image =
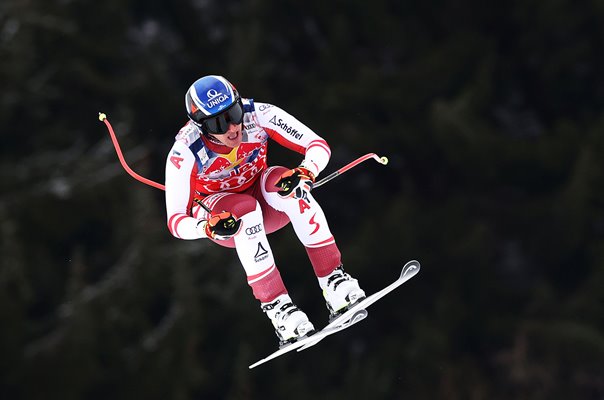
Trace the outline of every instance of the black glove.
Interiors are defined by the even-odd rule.
[[[212,214],[207,221],[203,220],[199,223],[205,223],[205,234],[210,238],[217,240],[227,240],[239,232],[241,224],[241,219],[236,219],[234,215],[229,212],[224,211],[217,214]]]
[[[295,195],[295,189],[303,185],[308,185],[308,190],[312,190],[312,186],[315,181],[315,177],[313,173],[306,168],[302,167],[299,167],[292,169],[285,172],[281,175],[275,186],[281,189],[277,193],[284,197],[288,197],[291,195]]]

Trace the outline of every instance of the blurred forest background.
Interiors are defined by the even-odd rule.
[[[492,3],[479,1],[319,1],[104,0],[4,0],[0,5],[0,129],[2,133],[0,219],[0,398],[5,399],[455,399],[604,399],[604,5],[603,1],[531,0]],[[419,275],[370,309],[369,319],[301,354],[290,354],[250,372],[248,365],[272,352],[277,343],[271,326],[252,296],[234,251],[205,242],[173,239],[166,228],[163,192],[135,181],[122,170],[98,112],[107,112],[133,170],[163,183],[165,159],[177,131],[185,123],[184,92],[194,80],[205,74],[224,74],[247,97],[281,106],[328,140],[334,155],[323,176],[368,151],[391,158],[387,167],[369,161],[314,192],[326,212],[347,267],[370,293],[393,281],[406,259],[418,259],[423,265]],[[308,261],[290,226],[268,237],[291,295],[319,327],[327,321],[327,311]],[[272,144],[268,163],[295,167],[302,157]]]

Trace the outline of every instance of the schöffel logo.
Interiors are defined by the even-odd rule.
[[[253,226],[245,229],[245,233],[249,236],[254,235],[262,231],[262,224],[258,224],[258,225]]]
[[[274,116],[269,120],[269,124],[270,123],[277,126],[281,128],[287,133],[291,136],[297,139],[301,139],[303,135],[303,134],[298,132],[298,130],[290,126],[284,121],[280,118],[278,120],[276,116]]]
[[[207,105],[210,108],[215,107],[213,106],[219,105],[229,98],[230,97],[214,89],[209,89],[207,92],[207,96],[208,100]]]

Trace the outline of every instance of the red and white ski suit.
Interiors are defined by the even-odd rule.
[[[202,134],[201,129],[189,122],[180,130],[167,158],[165,189],[168,228],[175,237],[182,239],[207,238],[203,229],[198,229],[198,220],[209,219],[209,214],[195,202],[200,201],[216,212],[228,211],[243,221],[238,234],[227,240],[213,240],[219,245],[235,248],[246,273],[248,283],[252,288],[255,297],[262,302],[269,302],[281,294],[287,293],[276,264],[266,235],[280,229],[290,221],[298,238],[305,248],[317,277],[325,277],[341,264],[341,256],[322,210],[309,191],[305,191],[301,197],[282,197],[277,192],[276,182],[288,168],[277,166],[267,167],[267,148],[270,138],[285,147],[305,155],[301,165],[317,175],[327,166],[331,153],[327,142],[288,113],[276,106],[247,99],[242,99],[244,111],[241,145],[233,148],[212,141]]]

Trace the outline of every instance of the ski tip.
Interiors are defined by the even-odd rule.
[[[421,267],[419,261],[415,260],[411,260],[406,263],[403,268],[401,274],[401,278],[405,278],[409,279],[418,273]]]

